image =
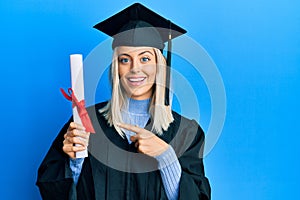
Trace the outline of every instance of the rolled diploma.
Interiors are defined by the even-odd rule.
[[[83,100],[84,98],[84,89],[83,70],[83,59],[81,54],[74,54],[70,55],[71,78],[72,84],[72,89],[74,93],[78,100],[79,101]],[[74,122],[79,124],[82,125],[82,123],[77,110],[76,105],[73,109],[73,118]],[[76,153],[76,158],[83,158],[88,156],[88,154],[87,149],[83,151],[81,151]]]

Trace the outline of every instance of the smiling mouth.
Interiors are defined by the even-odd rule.
[[[134,86],[138,86],[142,84],[146,78],[147,77],[139,77],[133,78],[134,77],[130,78],[127,79],[130,84],[130,85]]]
[[[142,77],[138,78],[129,78],[128,80],[131,82],[140,82],[146,79],[144,78],[146,77]]]

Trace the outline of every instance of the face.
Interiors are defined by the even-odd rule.
[[[133,99],[140,100],[151,98],[153,90],[155,81],[156,73],[156,57],[153,48],[149,47],[134,47],[122,46],[117,49],[118,61],[118,68],[121,85],[126,92],[128,97]]]

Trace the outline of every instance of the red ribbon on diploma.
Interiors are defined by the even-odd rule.
[[[85,102],[84,100],[78,101],[78,100],[74,94],[74,93],[72,89],[73,88],[69,88],[68,90],[69,96],[61,87],[60,90],[63,95],[67,100],[72,101],[72,107],[73,109],[76,105],[77,110],[83,126],[85,127],[86,131],[91,133],[95,133],[95,131],[92,124],[87,111],[85,107]]]

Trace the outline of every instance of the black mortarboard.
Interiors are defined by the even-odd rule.
[[[168,41],[167,66],[167,72],[166,81],[165,104],[169,106],[169,93],[170,79],[171,55],[171,40],[181,35],[186,33],[187,31],[149,9],[139,3],[135,3],[109,18],[95,25],[94,28],[99,30],[114,38],[112,46],[114,48],[118,46],[145,46],[154,47],[163,50],[164,48],[164,43]]]

